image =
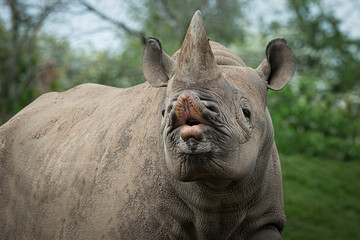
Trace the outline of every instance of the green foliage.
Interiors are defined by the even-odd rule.
[[[335,16],[334,12],[336,7],[327,2],[319,0],[287,0],[288,10],[291,14],[288,23],[274,22],[270,24],[270,28],[265,31],[267,35],[274,35],[279,34],[284,35],[294,50],[297,60],[297,71],[324,81],[329,86],[329,90],[335,93],[346,94],[350,92],[356,93],[359,96],[360,64],[360,39],[353,39],[340,30],[341,21]],[[338,4],[341,4],[339,0]]]
[[[308,77],[301,77],[298,81],[298,86],[289,86],[285,89],[279,92],[269,92],[269,109],[271,113],[275,131],[276,142],[280,152],[288,154],[297,154],[301,153],[310,156],[317,156],[326,159],[349,160],[360,160],[360,126],[358,121],[359,115],[352,115],[348,110],[344,108],[345,104],[332,93],[328,91],[321,91],[317,85],[316,79]]]
[[[318,156],[325,159],[348,160],[360,160],[360,76],[360,40],[351,38],[340,30],[341,21],[335,17],[333,6],[321,0],[287,0],[290,17],[288,22],[273,22],[261,32],[263,37],[285,37],[295,54],[297,62],[297,76],[288,87],[277,93],[270,92],[269,104],[275,129],[277,144],[280,152],[288,154],[305,154],[309,156]]]
[[[41,61],[41,56],[38,43],[38,34],[41,27],[49,16],[55,11],[59,11],[67,4],[66,1],[49,1],[27,3],[27,1],[16,0],[18,1],[1,1],[2,13],[6,11],[8,13],[0,16],[0,107],[0,124],[4,122],[38,96],[42,93],[48,91],[48,88],[39,87],[39,85],[49,85],[49,79],[52,78],[54,67],[46,62],[45,66]]]
[[[33,99],[39,95],[36,90],[32,88],[31,83],[35,75],[35,67],[39,61],[39,54],[35,49],[31,48],[26,44],[19,45],[17,48],[14,48],[15,44],[12,43],[13,39],[10,31],[6,29],[5,24],[0,20],[0,76],[0,124],[5,121],[15,113],[25,107],[29,103],[29,99]],[[29,41],[36,43],[36,39],[32,37]]]
[[[145,82],[140,63],[142,62],[142,51],[143,47],[140,42],[132,41],[122,53],[112,53],[108,51],[98,52],[100,51],[74,52],[68,53],[66,63],[64,67],[64,74],[63,79],[66,84],[65,89],[79,84],[88,82],[108,85],[112,86],[125,88],[128,87]]]
[[[284,239],[289,240],[308,239],[306,240],[337,239],[349,240],[356,239],[360,239],[360,233],[358,230],[360,227],[360,206],[358,202],[360,198],[360,182],[359,178],[360,174],[360,162],[352,162],[325,161],[322,159],[300,156],[293,156],[281,155],[284,195],[285,210],[287,218],[287,225],[282,235]]]

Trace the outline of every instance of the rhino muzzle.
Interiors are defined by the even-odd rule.
[[[199,141],[203,140],[203,134],[204,132],[214,128],[214,120],[218,114],[218,106],[214,102],[201,100],[201,98],[191,91],[183,91],[179,96],[176,101],[172,105],[172,109],[171,113],[173,121],[169,123],[173,129],[179,128],[181,138],[186,142],[189,138],[193,138]]]
[[[208,131],[216,131],[216,124],[219,120],[220,113],[218,105],[212,100],[203,98],[197,93],[193,91],[188,90],[184,91],[169,104],[169,114],[170,118],[169,125],[169,132],[167,133],[172,133],[178,131],[182,141],[186,142],[191,141],[194,143],[194,141],[206,141],[206,137],[204,137],[204,133]]]
[[[181,126],[180,133],[181,138],[185,141],[192,137],[198,140],[203,140],[203,130],[200,125],[207,122],[201,115],[201,110],[194,98],[190,92],[185,92],[180,95],[175,108],[176,115],[178,120],[177,123]]]

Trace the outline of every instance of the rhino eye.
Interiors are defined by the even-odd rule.
[[[244,98],[244,97],[240,99],[240,104],[243,115],[249,123],[251,116],[251,106],[249,102],[246,98]]]
[[[165,109],[163,109],[161,113],[164,118],[165,113]]]
[[[251,115],[250,111],[248,109],[244,109],[242,110],[244,115],[247,119],[250,119],[250,115]]]

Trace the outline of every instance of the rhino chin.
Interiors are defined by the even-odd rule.
[[[211,152],[212,148],[211,147],[212,144],[210,142],[203,139],[200,141],[195,138],[192,137],[186,140],[186,141],[181,138],[179,141],[178,146],[179,150],[178,151],[184,154],[188,154],[193,155],[201,154]]]
[[[226,172],[227,167],[225,162],[220,160],[216,154],[209,152],[208,153],[190,154],[181,154],[174,158],[167,158],[166,161],[169,169],[172,174],[178,181],[185,182],[196,182],[201,183],[212,188],[220,188],[227,187],[227,184],[233,181],[233,179]]]

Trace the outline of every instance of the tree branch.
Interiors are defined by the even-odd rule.
[[[146,40],[145,33],[129,28],[128,26],[121,22],[115,19],[108,16],[92,6],[87,2],[83,0],[79,0],[79,3],[83,5],[85,7],[91,12],[95,14],[102,19],[107,21],[113,24],[124,31],[125,33],[138,38],[142,43],[146,44]]]

